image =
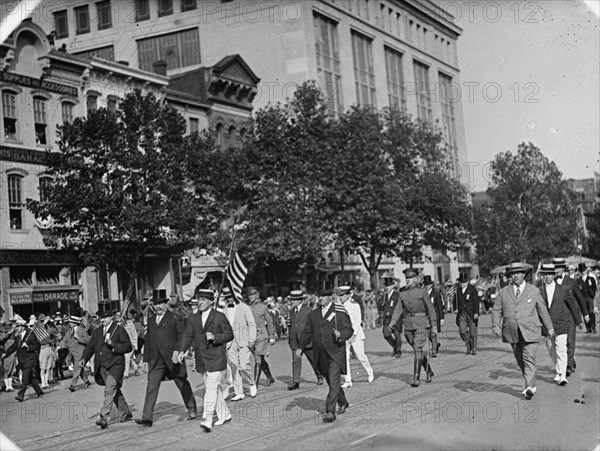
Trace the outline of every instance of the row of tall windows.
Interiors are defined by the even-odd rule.
[[[92,32],[91,31],[90,5],[84,5],[73,8],[73,16],[75,27],[75,35],[80,35]],[[95,3],[96,15],[97,30],[103,30],[111,28],[113,23],[113,11],[110,0],[106,0]],[[64,9],[59,11],[54,12],[54,21],[56,36],[57,39],[67,38],[72,30],[70,30],[69,9]]]

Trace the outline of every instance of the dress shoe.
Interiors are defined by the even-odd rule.
[[[273,377],[268,377],[265,383],[266,388],[267,387],[274,383],[275,381]]]
[[[102,418],[101,418],[96,421],[96,425],[101,427],[101,429],[105,429],[108,427],[108,423],[106,419]]]
[[[21,396],[16,396],[15,399],[19,402],[23,402],[24,398]]]
[[[368,383],[370,383],[374,381],[374,375],[372,371],[368,374]]]
[[[561,377],[561,376],[562,375],[558,374],[554,377],[554,381],[558,383],[559,381],[560,383]]]
[[[317,379],[317,385],[323,385],[324,381],[323,383],[323,376],[318,376]]]
[[[43,391],[39,393],[36,393],[34,396],[34,398],[39,398],[45,394]]]
[[[328,423],[330,423],[336,420],[336,417],[335,413],[331,412],[326,412],[322,417],[322,421]]]
[[[343,382],[345,383],[340,386],[343,388],[347,388],[352,387],[352,382],[350,381],[345,381],[347,382]]]
[[[566,378],[564,378],[560,380],[559,383],[560,386],[566,386],[568,382]]]
[[[232,416],[231,415],[227,415],[225,418],[217,420],[214,424],[216,426],[220,426],[227,422],[231,421],[232,420]]]
[[[197,413],[195,412],[188,412],[187,420],[190,421],[192,421],[196,419],[197,417]]]
[[[69,386],[68,389],[72,392],[76,391],[76,387],[72,386]]]
[[[477,351],[476,350],[472,350],[471,353],[471,355],[476,355],[477,353]]]
[[[471,353],[471,351],[468,347],[465,353],[465,355],[470,355]]]
[[[90,387],[92,385],[90,381],[86,381],[84,384],[84,389],[86,389]]]
[[[202,420],[202,421],[200,424],[201,427],[205,432],[210,433],[212,430],[212,424],[210,421],[206,420]]]
[[[526,399],[530,399],[533,397],[537,390],[536,387],[527,387],[522,393],[522,397],[523,395]]]
[[[244,399],[245,397],[245,395],[241,394],[237,395],[236,395],[230,400],[235,401],[240,401]]]
[[[148,420],[141,418],[136,418],[135,421],[135,423],[144,427],[152,427],[153,423],[153,421],[152,420]]]
[[[256,384],[249,386],[249,393],[250,397],[254,398],[257,394],[257,388]]]
[[[391,354],[391,357],[396,357],[396,353],[397,354],[394,350]]]
[[[140,374],[139,369],[136,369],[134,373],[135,376],[139,376]]]
[[[299,383],[295,382],[293,383],[287,387],[289,391],[290,390],[294,390],[299,389]]]
[[[129,421],[133,419],[133,416],[131,412],[126,412],[121,416],[120,421],[121,423]]]
[[[434,374],[433,370],[430,369],[429,371],[426,371],[426,378],[425,382],[428,383],[432,382],[432,377],[433,379]]]
[[[341,414],[345,413],[346,409],[349,407],[349,403],[347,402],[343,405],[338,407],[337,414]]]

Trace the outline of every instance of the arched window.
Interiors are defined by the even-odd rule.
[[[21,230],[23,226],[22,209],[23,211],[22,196],[22,184],[23,176],[18,174],[8,174],[8,192],[9,208],[10,228],[13,230]]]
[[[217,146],[222,147],[224,146],[224,126],[221,122],[216,125],[216,142]]]

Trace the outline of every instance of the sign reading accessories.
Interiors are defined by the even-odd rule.
[[[42,79],[35,78],[23,75],[0,71],[0,81],[11,83],[35,89],[45,90],[61,94],[77,97],[78,95],[78,89],[75,87],[62,84]]]

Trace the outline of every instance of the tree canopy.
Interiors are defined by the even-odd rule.
[[[509,151],[498,154],[491,164],[493,173],[488,192],[491,197],[491,205],[475,209],[474,213],[478,261],[483,268],[490,269],[497,265],[506,264],[512,261],[538,261],[558,255],[568,255],[574,251],[577,228],[577,210],[573,193],[554,162],[549,161],[533,143],[521,143],[515,155]]]

